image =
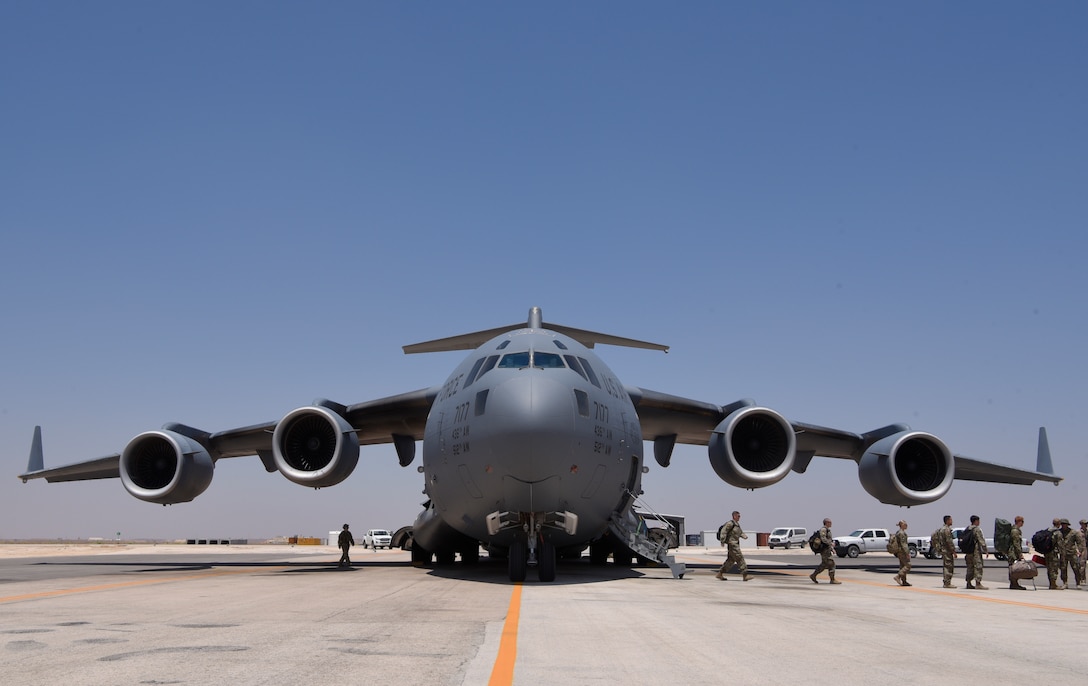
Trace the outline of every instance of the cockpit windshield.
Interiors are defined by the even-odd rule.
[[[530,367],[551,369],[556,368],[562,369],[566,366],[559,354],[534,351],[525,351],[509,353],[503,356],[496,367],[501,368],[510,368],[521,369]]]

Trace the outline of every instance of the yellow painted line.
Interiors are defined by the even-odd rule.
[[[219,576],[243,574],[252,572],[255,568],[250,569],[208,572],[182,576],[134,580],[114,583],[80,587],[0,597],[0,603],[14,602],[101,591],[155,584],[183,581],[199,580]],[[263,567],[259,569],[265,570],[270,569]]]
[[[492,686],[510,686],[513,682],[514,671],[517,649],[517,638],[522,590],[522,583],[515,583],[512,593],[507,615],[504,624],[499,649],[488,684]]]

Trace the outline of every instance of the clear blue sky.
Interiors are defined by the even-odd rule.
[[[0,6],[0,447],[7,476],[0,479],[0,537],[265,537],[410,524],[423,500],[420,474],[398,466],[392,447],[366,448],[357,472],[340,486],[315,492],[264,471],[256,457],[221,461],[210,489],[193,503],[164,508],[130,498],[119,481],[20,484],[34,424],[43,425],[47,466],[118,452],[136,434],[174,420],[212,431],[275,419],[319,396],[350,403],[441,383],[461,353],[404,356],[400,345],[517,322],[536,304],[550,321],[669,344],[670,354],[602,347],[599,354],[630,384],[722,404],[749,396],[795,420],[862,432],[900,420],[938,435],[958,454],[1033,468],[1037,427],[1047,425],[1061,487],[955,484],[946,499],[905,513],[914,533],[929,533],[947,511],[958,520],[1025,515],[1032,531],[1054,516],[1088,517],[1085,433],[1088,151],[1088,5],[1082,2],[1014,3],[280,3],[8,2]],[[752,531],[834,518],[836,530],[892,524],[905,514],[866,495],[851,462],[818,459],[806,473],[753,493],[717,481],[702,448],[683,447],[667,471],[651,463],[644,499],[658,511],[687,515],[690,529],[714,528],[735,508]]]

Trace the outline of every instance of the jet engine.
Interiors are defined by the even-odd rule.
[[[164,505],[191,501],[206,490],[213,478],[214,462],[204,447],[194,440],[172,431],[160,430],[139,434],[128,443],[122,452],[119,463],[120,475],[125,489],[133,496],[145,501]]]
[[[796,438],[791,424],[777,412],[763,407],[748,406],[733,411],[715,428],[708,445],[710,461],[714,470],[722,480],[736,487],[751,489],[772,485],[785,477],[793,466],[796,448]]]
[[[336,485],[348,477],[357,465],[359,453],[359,442],[353,427],[337,413],[323,406],[311,406],[297,409],[289,413],[276,425],[273,436],[273,456],[278,470],[288,479],[298,484],[319,488]]]
[[[859,479],[867,492],[882,502],[893,505],[906,506],[925,504],[943,497],[951,486],[955,473],[954,459],[950,451],[942,441],[931,434],[915,431],[903,431],[884,438],[873,444],[865,453],[859,463]]]

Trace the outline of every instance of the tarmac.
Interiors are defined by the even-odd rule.
[[[954,589],[942,589],[940,562],[916,558],[908,589],[892,582],[898,563],[884,552],[838,561],[841,585],[813,584],[808,577],[819,558],[804,550],[746,550],[752,581],[714,579],[725,549],[681,547],[675,554],[690,567],[681,580],[662,567],[593,567],[585,560],[559,564],[557,582],[508,582],[504,563],[482,560],[478,566],[412,567],[407,552],[353,549],[351,568],[338,568],[339,551],[329,546],[0,545],[0,648],[7,681],[23,684],[276,684],[320,681],[378,684],[583,684],[716,683],[777,684],[791,681],[890,684],[917,679],[1011,682],[1058,678],[1079,682],[1085,671],[1078,647],[1088,626],[1088,592],[1046,590],[1046,570],[1041,568],[1037,591],[1010,591],[1003,562],[987,559],[985,592],[964,590],[962,558],[958,562]]]

